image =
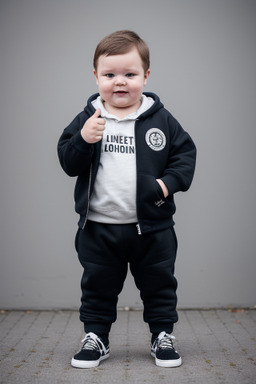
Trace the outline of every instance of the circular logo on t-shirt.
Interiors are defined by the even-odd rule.
[[[147,131],[145,136],[146,142],[151,149],[155,151],[159,151],[163,149],[165,147],[166,143],[166,139],[165,135],[160,129],[156,128],[152,128]]]

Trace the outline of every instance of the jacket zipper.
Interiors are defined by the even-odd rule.
[[[136,139],[136,129],[137,121],[139,121],[139,119],[138,117],[135,121],[134,128],[134,137],[135,147],[136,163],[136,212],[137,210],[137,192],[138,194],[137,187],[138,182],[137,184],[138,175],[137,177],[138,172],[137,163],[137,156]],[[139,222],[136,225],[137,230],[138,234],[138,235],[142,235],[142,234]],[[138,214],[137,215],[138,217]]]
[[[87,209],[85,218],[84,223],[82,229],[84,229],[87,221],[89,211],[90,195],[91,188],[92,174],[92,165],[91,163],[89,177],[88,193],[88,198]]]
[[[90,169],[89,177],[88,194],[88,198],[87,209],[85,218],[84,223],[82,229],[84,229],[86,224],[89,212],[90,198],[91,187],[92,181],[92,168],[93,164],[91,162]],[[100,149],[102,146],[102,139],[100,143]],[[98,160],[99,162],[99,157]]]

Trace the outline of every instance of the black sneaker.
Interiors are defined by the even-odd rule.
[[[173,345],[173,341],[175,337],[163,331],[158,336],[153,343],[151,351],[151,355],[155,358],[155,362],[157,366],[162,367],[177,367],[181,365],[182,363],[182,359],[174,348]]]
[[[82,348],[80,352],[79,352],[72,358],[71,363],[72,366],[78,368],[90,368],[97,367],[101,361],[109,357],[109,346],[106,347],[100,338],[94,333],[90,332],[85,337],[82,341],[84,343]]]

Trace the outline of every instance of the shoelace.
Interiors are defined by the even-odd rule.
[[[80,342],[84,342],[84,344],[82,348],[84,350],[99,350],[99,346],[97,342],[92,336],[93,335],[87,334],[89,335],[86,335],[84,339]]]
[[[172,335],[170,335],[166,333],[162,335],[161,334],[158,340],[158,346],[159,348],[168,349],[174,349],[173,345],[173,341],[171,341],[175,339],[176,338]]]
[[[107,353],[107,349],[97,336],[97,335],[93,334],[95,333],[89,332],[81,342],[84,342],[84,344],[82,348],[84,350],[96,350],[101,352],[99,353]]]

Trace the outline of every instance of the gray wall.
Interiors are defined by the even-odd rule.
[[[92,73],[92,58],[95,46],[102,37],[115,30],[125,28],[134,29],[147,41],[151,50],[151,74],[146,90],[158,93],[165,105],[191,134],[198,147],[197,171],[192,188],[185,194],[181,193],[176,196],[177,212],[175,219],[179,245],[176,272],[179,283],[179,307],[254,306],[256,302],[255,295],[256,204],[255,199],[256,89],[255,85],[256,51],[255,47],[256,27],[256,4],[254,0],[139,0],[135,1],[69,0],[2,0],[0,5],[1,73],[1,131],[0,142],[1,192],[0,207],[1,229],[0,308],[78,308],[80,301],[80,277],[82,272],[73,245],[78,218],[73,209],[73,189],[75,180],[66,176],[59,166],[56,153],[56,145],[61,132],[84,106],[88,97],[97,90]],[[129,275],[119,302],[119,306],[141,306],[139,295]]]

